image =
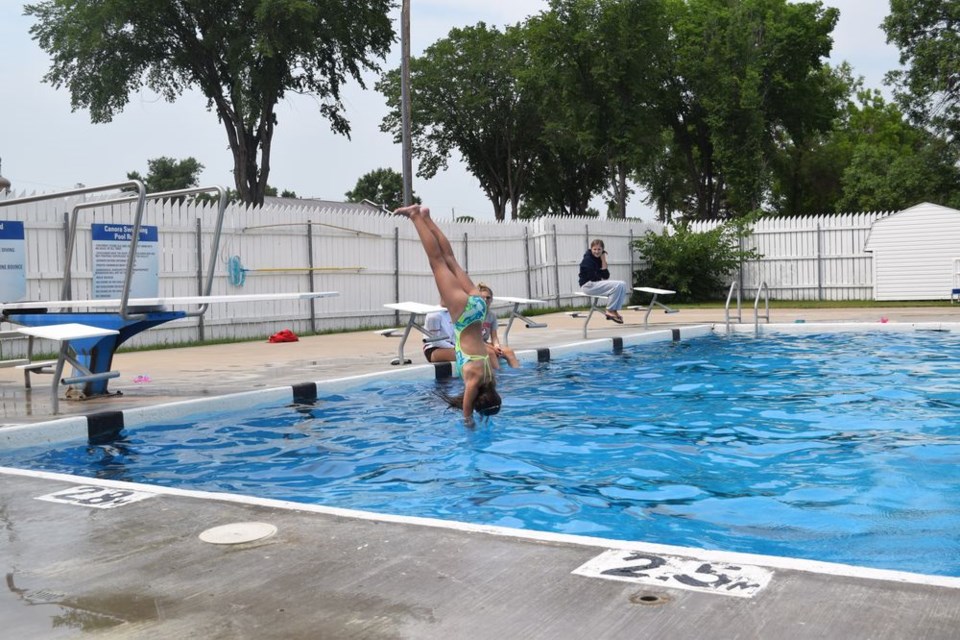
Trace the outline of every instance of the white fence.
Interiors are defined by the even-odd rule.
[[[826,215],[808,217],[768,218],[759,220],[743,240],[743,249],[755,249],[762,257],[758,260],[744,265],[739,275],[741,290],[745,297],[752,297],[762,282],[767,282],[771,299],[786,300],[872,300],[874,296],[872,255],[864,250],[867,237],[874,221],[895,212],[873,212],[869,213]],[[691,230],[700,232],[716,228],[719,223],[708,221],[691,223]]]
[[[127,344],[147,345],[205,340],[263,337],[285,327],[299,333],[392,326],[401,321],[384,303],[411,300],[429,303],[439,300],[433,278],[413,226],[403,218],[345,209],[271,205],[260,209],[232,204],[227,210],[212,295],[309,291],[338,291],[340,296],[305,302],[286,301],[212,305],[203,317],[174,321],[138,335]],[[648,231],[662,232],[662,225],[631,220],[542,218],[526,222],[455,223],[438,219],[460,261],[476,282],[485,281],[500,295],[541,299],[554,308],[573,304],[579,262],[593,237],[603,238],[609,253],[611,277],[630,282],[643,257],[632,250],[632,242]],[[745,295],[765,280],[774,299],[871,299],[873,294],[871,259],[862,249],[872,221],[887,214],[875,213],[828,217],[762,220],[744,242],[764,255],[759,262],[744,265],[741,288]],[[178,296],[202,294],[216,217],[215,205],[147,202],[142,224],[159,227],[160,296]],[[67,217],[78,199],[58,199],[0,208],[0,219],[25,222],[28,300],[60,299],[66,249]],[[91,223],[132,223],[131,204],[81,210],[72,268],[71,299],[92,298],[92,256]],[[700,223],[693,230],[710,229],[716,223]],[[669,283],[641,283],[661,287]]]
[[[379,213],[359,213],[354,209],[271,206],[257,209],[233,204],[227,208],[213,284],[212,295],[259,294],[306,291],[338,291],[340,296],[309,301],[286,301],[211,305],[202,317],[177,320],[139,334],[126,344],[138,346],[206,340],[263,337],[285,327],[299,333],[392,326],[402,320],[385,303],[410,300],[430,303],[438,300],[438,292],[414,227],[405,219]],[[635,221],[568,219],[541,219],[528,223],[456,223],[438,220],[459,259],[475,281],[488,283],[497,294],[546,300],[549,306],[569,305],[577,286],[578,265],[591,237],[603,237],[609,252],[612,277],[629,281],[639,263],[630,243],[648,230],[660,230],[662,226]],[[142,224],[158,226],[159,296],[189,296],[201,294],[212,245],[217,211],[214,205],[147,201]],[[25,222],[27,300],[60,300],[69,214],[79,200],[73,198],[42,201],[0,208],[0,219]],[[72,266],[71,299],[92,298],[93,279],[91,223],[130,224],[134,217],[132,203],[80,210]]]

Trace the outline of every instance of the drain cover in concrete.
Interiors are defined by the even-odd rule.
[[[198,536],[202,541],[213,544],[238,544],[251,542],[267,538],[277,533],[277,527],[269,523],[255,522],[239,522],[220,526],[205,530]]]

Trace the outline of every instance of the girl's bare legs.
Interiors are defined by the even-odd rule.
[[[421,213],[425,218],[429,227],[434,234],[439,245],[443,256],[449,268],[458,279],[463,290],[469,294],[474,294],[476,287],[473,282],[460,266],[455,257],[451,246],[447,238],[435,223],[430,216],[428,207],[420,207]]]
[[[449,243],[429,217],[429,210],[418,205],[412,205],[397,209],[394,213],[406,216],[412,221],[419,236],[434,275],[436,284],[442,300],[453,318],[459,317],[466,305],[467,293],[463,288],[457,275],[452,271],[444,253],[441,243],[441,237],[449,249]]]

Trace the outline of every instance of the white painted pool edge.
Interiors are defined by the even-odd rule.
[[[128,489],[151,494],[240,504],[365,520],[436,528],[542,542],[561,543],[590,548],[613,549],[679,556],[709,562],[756,565],[768,568],[882,581],[960,589],[960,578],[881,569],[795,558],[735,552],[568,534],[536,531],[414,516],[397,515],[242,495],[174,488],[130,482],[82,477],[49,472],[0,467],[0,474],[116,489]]]

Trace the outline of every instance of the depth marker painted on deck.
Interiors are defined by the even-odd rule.
[[[156,494],[132,490],[83,485],[70,488],[46,495],[37,497],[38,500],[103,509],[115,508],[155,496]]]
[[[773,575],[772,571],[759,567],[698,560],[636,551],[616,550],[607,550],[573,571],[577,575],[630,582],[660,587],[667,587],[746,598],[751,598],[768,585]]]

